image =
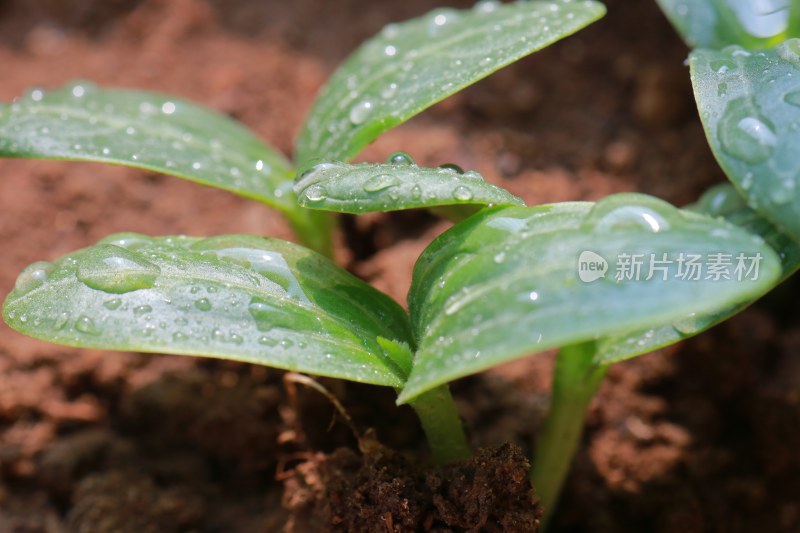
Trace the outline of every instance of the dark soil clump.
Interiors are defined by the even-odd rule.
[[[292,477],[287,481],[284,501],[291,513],[295,531],[315,531],[397,533],[408,531],[455,532],[509,532],[538,533],[541,512],[527,478],[529,463],[519,448],[512,445],[503,445],[499,447],[481,449],[474,458],[438,469],[420,467],[397,453],[386,449],[376,449],[361,457],[349,449],[341,449],[328,456],[318,456],[298,466]]]

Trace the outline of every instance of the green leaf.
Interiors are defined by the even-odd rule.
[[[597,364],[610,364],[637,356],[675,343],[698,334],[719,323],[723,322],[753,303],[753,299],[707,314],[691,314],[673,322],[654,328],[644,329],[604,338],[598,343],[595,358]],[[743,199],[731,185],[724,184],[708,190],[696,205],[689,207],[694,211],[716,217],[722,217],[752,234],[762,237],[778,255],[781,261],[782,272],[780,281],[784,280],[800,268],[800,245],[777,230],[775,226],[747,206]]]
[[[600,3],[581,0],[562,0],[502,4],[492,1],[479,2],[472,10],[438,9],[416,19],[385,27],[380,34],[363,44],[329,80],[314,105],[296,145],[296,160],[301,170],[307,169],[313,161],[346,161],[384,132],[402,123],[425,109],[511,63],[581,29],[604,15],[605,9]]]
[[[701,118],[712,149],[721,166],[751,207],[773,222],[788,235],[800,241],[800,129],[800,39],[792,39],[770,50],[750,52],[734,47],[722,51],[698,50],[690,55],[691,74]]]
[[[790,37],[800,36],[800,4],[792,0],[656,0],[659,5],[690,47],[719,48],[734,44],[753,49],[770,47]]]
[[[8,105],[0,105],[0,156],[10,157],[74,160],[120,164],[177,176],[264,202],[287,213],[298,212],[291,186],[292,169],[285,158],[265,145],[243,126],[223,115],[185,101],[154,93],[114,89],[100,89],[89,83],[81,82],[50,92],[37,89]]]
[[[763,241],[725,222],[678,209],[644,195],[620,194],[596,203],[567,203],[525,208],[513,207],[486,209],[446,232],[429,246],[416,264],[408,302],[418,349],[410,377],[399,400],[404,402],[437,385],[541,350],[578,343],[675,320],[692,312],[704,313],[753,298],[768,290],[780,275],[780,260]],[[699,255],[701,261],[719,265],[730,259],[733,263],[726,271],[733,279],[707,279],[703,270],[698,280],[679,269],[691,255]],[[736,255],[760,256],[758,278],[736,280]],[[625,266],[642,262],[640,275]]]
[[[37,338],[64,345],[132,351],[170,353],[231,359],[379,385],[400,386],[409,372],[410,360],[396,357],[397,350],[385,351],[381,346],[412,344],[407,315],[395,302],[312,251],[281,240],[236,235],[211,238],[171,237],[152,238],[132,233],[110,236],[96,245],[50,263],[35,263],[22,272],[2,311],[5,321],[13,328]]]
[[[297,182],[294,189],[301,207],[346,213],[384,212],[415,208],[465,204],[472,205],[525,205],[522,200],[503,189],[484,181],[481,175],[473,171],[461,173],[451,168],[426,168],[411,164],[371,164],[321,163],[306,171]]]

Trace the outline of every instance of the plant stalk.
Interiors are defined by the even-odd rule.
[[[284,212],[287,220],[300,243],[332,260],[334,259],[333,241],[332,240],[334,230],[337,224],[337,220],[330,214],[326,212],[307,209],[303,209],[295,213]]]
[[[554,371],[551,404],[536,450],[530,475],[531,480],[541,500],[544,511],[542,523],[544,529],[556,506],[560,492],[570,468],[571,463],[580,441],[588,408],[606,373],[608,366],[594,364],[596,349],[595,341],[562,348],[559,353]]]
[[[443,385],[421,395],[410,403],[419,418],[435,461],[439,464],[445,464],[453,461],[466,459],[471,456],[471,450],[468,444],[461,420],[459,416],[448,386]]]

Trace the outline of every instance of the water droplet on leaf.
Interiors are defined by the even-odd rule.
[[[278,342],[276,339],[266,336],[261,336],[258,340],[259,344],[260,344],[271,347],[277,346]]]
[[[501,4],[498,0],[480,0],[474,5],[473,9],[477,12],[487,14],[495,11]]]
[[[115,246],[130,250],[136,250],[149,245],[153,242],[152,239],[144,235],[133,233],[118,233],[107,236],[98,242],[98,245],[106,244]]]
[[[110,293],[120,294],[152,287],[160,273],[160,268],[147,260],[139,254],[118,246],[102,244],[90,249],[79,257],[78,268],[76,274],[79,280],[89,287],[98,290]]]
[[[113,298],[113,299],[103,302],[103,306],[110,310],[114,310],[118,309],[121,305],[123,301],[119,298]]]
[[[673,328],[679,333],[683,335],[688,335],[696,332],[698,328],[698,325],[696,313],[692,313],[686,317],[677,321],[673,324]]]
[[[780,185],[773,186],[769,191],[770,199],[776,204],[780,205],[787,204],[795,198],[795,184],[793,178],[787,178],[782,181]]]
[[[628,229],[642,229],[655,233],[669,229],[670,225],[667,219],[676,211],[674,207],[665,202],[652,198],[635,195],[623,195],[626,197],[615,196],[599,201],[592,209],[586,220],[586,225],[598,232],[611,232]]]
[[[134,315],[139,316],[145,315],[152,312],[152,307],[149,305],[142,305],[135,307],[133,310]]]
[[[364,185],[364,190],[367,192],[376,192],[381,191],[399,184],[399,181],[397,177],[387,174],[382,174],[371,177]]]
[[[800,107],[800,89],[787,93],[784,97],[784,101],[788,104],[795,106]]]
[[[48,278],[54,268],[53,264],[45,261],[40,261],[32,264],[25,268],[18,276],[15,283],[15,290],[18,296],[21,296],[28,293],[34,289],[42,285]]]
[[[718,126],[718,135],[724,151],[729,155],[739,160],[754,164],[762,162],[771,156],[777,143],[777,139],[772,127],[765,118],[758,115],[755,105],[751,99],[745,98],[739,98],[728,103]]]
[[[75,327],[76,330],[82,333],[95,336],[100,335],[100,331],[97,327],[94,321],[89,317],[85,315],[81,315],[76,322]]]
[[[472,199],[473,195],[472,191],[468,188],[464,186],[459,186],[454,190],[453,195],[454,199],[461,201],[468,201]]]
[[[448,164],[444,164],[439,166],[438,168],[451,172],[454,174],[463,174],[464,170],[459,166],[455,164],[449,163]]]
[[[327,192],[325,188],[320,185],[313,185],[304,190],[304,195],[307,200],[311,202],[319,202],[325,200],[327,197]]]
[[[362,100],[354,105],[350,110],[349,117],[350,122],[354,125],[361,125],[366,121],[374,109],[374,103],[370,100]]]
[[[392,154],[387,158],[387,163],[389,164],[401,166],[409,166],[414,164],[414,160],[409,154],[405,152],[400,151]]]
[[[716,59],[711,61],[710,64],[711,69],[715,71],[718,74],[724,74],[736,68],[736,64],[733,60],[726,58]]]
[[[383,89],[382,88],[381,94],[382,99],[390,99],[397,95],[398,86],[397,83],[391,83]]]

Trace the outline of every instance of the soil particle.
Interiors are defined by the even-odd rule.
[[[390,532],[416,531],[511,532],[538,532],[541,512],[527,478],[529,463],[519,448],[511,444],[493,448],[483,448],[470,460],[449,465],[440,469],[422,468],[398,453],[385,449],[374,450],[361,457],[349,449],[341,449],[328,456],[318,456],[298,466],[291,478],[287,480],[283,503],[292,511],[292,525],[295,531]]]

